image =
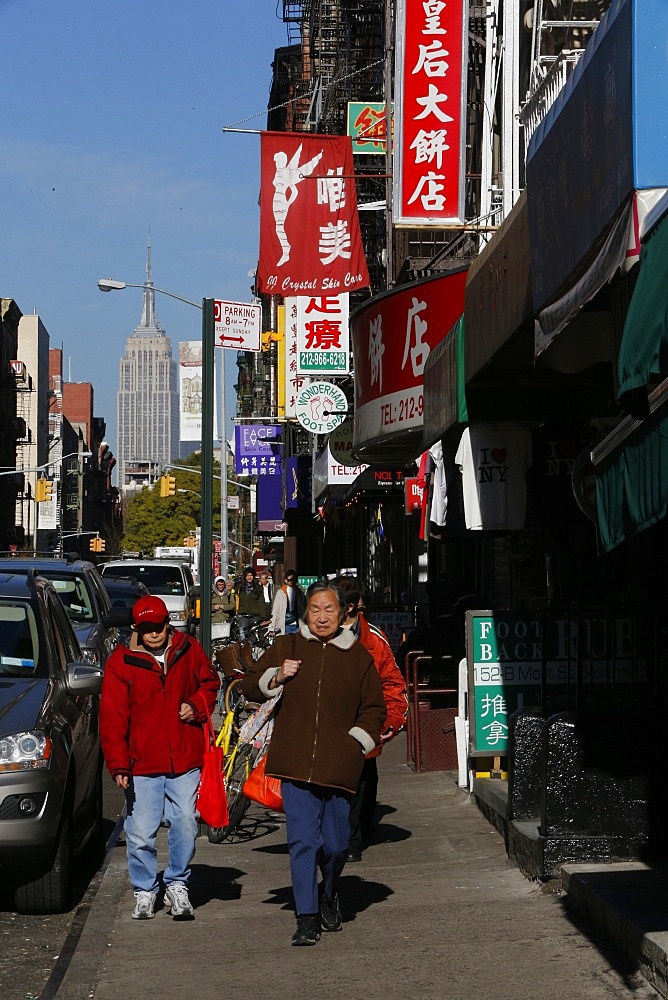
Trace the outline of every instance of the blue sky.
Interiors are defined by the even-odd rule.
[[[106,418],[108,443],[116,452],[116,391],[125,340],[140,320],[142,300],[139,288],[102,294],[96,284],[102,276],[139,284],[144,281],[147,237],[150,226],[154,285],[198,302],[205,296],[250,302],[250,270],[256,266],[258,248],[259,136],[223,134],[222,127],[250,117],[243,128],[265,128],[274,48],[287,44],[287,28],[277,16],[283,6],[274,0],[115,0],[0,0],[0,36],[3,41],[0,164],[0,197],[3,237],[0,253],[0,297],[15,299],[23,314],[38,313],[49,332],[51,347],[64,347],[64,378],[94,383],[96,415]],[[156,295],[157,315],[173,343],[201,337],[200,312],[162,295]],[[228,424],[236,375],[235,352],[227,352]]]

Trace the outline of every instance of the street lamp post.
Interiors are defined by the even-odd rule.
[[[214,298],[204,298],[200,304],[172,292],[157,288],[151,282],[150,289],[188,304],[202,311],[202,449],[201,539],[199,576],[201,599],[200,640],[205,650],[210,651],[211,637],[212,559],[213,454],[214,366],[215,333]],[[99,279],[98,288],[105,292],[123,289],[127,287],[145,288],[147,283],[137,284],[117,281],[113,279]],[[227,523],[224,517],[221,529],[221,547],[227,555]],[[224,385],[225,381],[223,370],[221,407],[224,427],[225,413]],[[223,491],[227,493],[226,476],[224,470],[221,476],[221,506]],[[225,498],[225,511],[228,502]]]
[[[76,456],[83,459],[92,457],[92,452],[72,452],[62,456],[56,460],[52,460],[39,466],[35,467],[18,469],[7,467],[0,469],[0,476],[4,476],[40,472],[46,470],[55,465],[64,461],[69,458]]]

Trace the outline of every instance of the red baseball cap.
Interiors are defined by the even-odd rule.
[[[164,602],[159,597],[151,595],[147,595],[138,599],[133,608],[133,618],[135,625],[144,624],[150,624],[163,625],[169,618],[169,612]]]

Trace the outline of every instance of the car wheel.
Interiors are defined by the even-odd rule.
[[[34,915],[61,913],[67,911],[68,903],[71,854],[71,819],[70,810],[66,801],[59,829],[56,847],[51,866],[48,871],[36,874],[34,870],[19,876],[19,884],[15,887],[14,904],[17,912]]]

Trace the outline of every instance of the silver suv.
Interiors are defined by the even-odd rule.
[[[195,590],[191,568],[187,563],[176,560],[146,560],[129,559],[106,562],[101,568],[102,577],[116,577],[133,578],[145,585],[150,594],[160,597],[166,604],[172,626],[182,631],[193,633],[195,623]]]
[[[68,614],[85,658],[95,664],[103,667],[119,640],[119,629],[131,622],[131,610],[126,608],[114,608],[96,567],[90,562],[83,560],[70,561],[56,558],[2,558],[0,562],[0,572],[20,573],[37,572],[52,583]]]

